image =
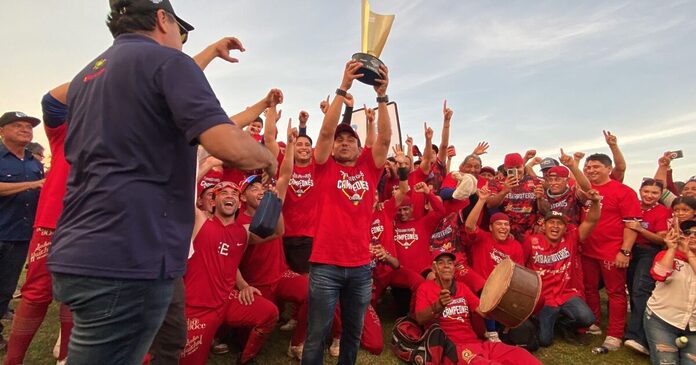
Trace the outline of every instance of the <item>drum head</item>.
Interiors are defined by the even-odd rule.
[[[513,274],[515,263],[509,258],[507,258],[498,263],[486,281],[480,299],[479,312],[485,315],[497,307],[510,285]]]

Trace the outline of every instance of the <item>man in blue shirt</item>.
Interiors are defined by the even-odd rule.
[[[169,0],[110,0],[111,12],[106,23],[115,38],[114,44],[95,59],[72,80],[68,93],[68,132],[65,144],[65,155],[70,167],[63,212],[54,235],[48,265],[52,273],[55,297],[69,306],[73,312],[74,325],[69,346],[69,359],[72,364],[135,364],[142,360],[162,320],[172,297],[173,281],[184,273],[193,224],[196,144],[200,143],[207,151],[227,164],[244,170],[263,169],[274,176],[277,163],[272,154],[229,120],[198,65],[180,49],[193,27],[176,16]]]
[[[43,184],[43,167],[26,148],[33,138],[33,128],[41,122],[36,118],[30,117],[20,112],[5,112],[0,119],[0,213],[0,271],[0,316],[5,314],[16,287],[21,270],[26,258],[38,201],[39,191]],[[0,350],[6,346],[5,340],[0,336]],[[0,334],[4,326],[0,323]]]

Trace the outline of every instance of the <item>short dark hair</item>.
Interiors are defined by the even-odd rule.
[[[299,134],[297,138],[297,139],[301,138],[305,138],[309,141],[310,145],[313,145],[313,141],[312,138],[305,134]]]
[[[586,158],[586,163],[590,161],[595,161],[599,162],[608,167],[612,167],[612,161],[610,157],[605,154],[600,153],[596,153],[591,155]]]
[[[112,5],[112,10],[108,16],[106,23],[114,38],[122,34],[149,31],[153,31],[156,26],[156,11],[141,9],[130,0],[119,0]]]
[[[692,197],[681,196],[673,200],[672,207],[670,208],[674,209],[675,206],[679,204],[684,204],[690,207],[691,209],[696,210],[696,198]]]
[[[44,154],[42,153],[46,150],[45,149],[42,145],[37,142],[31,142],[27,144],[25,148],[26,149],[30,152],[33,153]]]
[[[437,145],[433,144],[431,146],[433,150],[434,150],[436,154],[439,153],[439,147]]]

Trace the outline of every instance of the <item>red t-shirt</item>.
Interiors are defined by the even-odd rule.
[[[590,235],[583,244],[581,253],[585,256],[599,260],[614,261],[620,249],[623,242],[624,220],[629,220],[640,219],[642,214],[637,194],[629,187],[615,180],[611,180],[604,185],[592,185],[593,189],[597,190],[602,197],[601,206],[601,215],[599,221]],[[583,210],[583,219],[589,209],[589,200]]]
[[[642,210],[643,216],[641,223],[642,227],[650,232],[655,233],[668,230],[668,223],[672,216],[672,211],[660,204],[656,204],[656,205],[646,210]],[[636,239],[636,244],[647,245],[653,245],[649,240],[639,233]]]
[[[274,284],[279,281],[283,273],[288,269],[285,258],[281,238],[276,238],[266,242],[250,245],[245,252],[239,265],[239,269],[246,282],[253,286],[261,286]],[[251,223],[252,217],[246,214],[246,212],[241,212],[236,221],[243,226]]]
[[[394,228],[393,223],[396,211],[395,201],[393,197],[384,202],[382,209],[374,211],[372,225],[370,229],[371,245],[381,245],[391,256],[397,256],[394,240],[393,232]],[[391,266],[383,261],[379,261],[374,255],[371,255],[371,266],[373,269],[373,276],[377,278],[384,276],[393,270]]]
[[[498,263],[508,257],[518,264],[523,265],[524,261],[523,253],[521,244],[516,240],[510,236],[504,242],[498,242],[494,240],[492,233],[476,228],[475,232],[467,232],[463,229],[464,241],[470,248],[471,265],[474,270],[486,279]]]
[[[534,191],[536,185],[540,183],[539,179],[528,175],[524,175],[517,186],[513,187],[503,200],[500,206],[500,210],[510,216],[511,232],[516,238],[520,238],[522,234],[532,228],[535,223],[537,218],[536,211],[536,197]],[[503,182],[494,183],[492,180],[490,184],[492,194],[498,194],[503,188]]]
[[[316,164],[315,171],[315,180],[319,198],[317,214],[317,226],[310,262],[328,264],[346,267],[355,267],[369,264],[370,260],[369,246],[370,238],[369,231],[372,221],[372,211],[374,203],[377,183],[381,173],[381,166],[375,166],[370,147],[365,147],[356,162],[355,166],[344,166],[337,163],[333,158],[329,158],[324,164]]]
[[[64,152],[64,144],[67,128],[67,123],[64,123],[55,128],[45,127],[45,131],[48,138],[50,150],[52,154],[51,159],[51,167],[47,175],[39,197],[35,219],[34,223],[34,227],[39,227],[55,229],[63,207],[63,199],[65,194],[67,178],[69,173],[69,165],[65,159]]]
[[[294,165],[292,174],[283,206],[283,213],[285,228],[284,237],[314,237],[315,229],[317,205],[319,198],[317,193],[318,189],[315,183],[315,166],[313,158],[310,165],[305,167]]]
[[[193,241],[194,253],[188,261],[187,270],[184,276],[184,280],[186,295],[186,306],[217,308],[228,302],[230,294],[235,286],[237,269],[247,244],[248,234],[245,228],[238,222],[225,226],[216,216],[205,222]]]
[[[399,261],[402,266],[419,273],[431,267],[430,252],[430,239],[433,232],[440,220],[444,214],[444,207],[438,197],[432,191],[428,197],[431,207],[430,212],[421,218],[415,218],[405,222],[395,221],[394,226],[394,241]]]
[[[394,176],[390,178],[385,175],[384,179],[384,183],[382,189],[379,193],[379,202],[383,202],[387,200],[393,196],[395,190],[397,190],[399,185],[399,181],[398,176]]]
[[[453,199],[444,200],[444,203],[446,214],[449,214],[453,212],[458,212],[467,207],[470,203],[469,199],[463,200]],[[441,189],[449,188],[450,189],[457,189],[458,182],[452,175],[452,173],[448,173],[445,177],[441,185]],[[480,189],[489,183],[489,181],[483,177],[479,176],[477,178],[477,188]],[[485,214],[481,214],[478,221],[478,225],[480,225]]]
[[[473,292],[461,282],[455,280],[456,292],[452,296],[452,301],[447,305],[442,313],[437,318],[439,324],[449,339],[458,344],[477,342],[481,342],[478,338],[472,326],[471,319],[471,313],[477,309],[479,305],[479,300]],[[418,288],[416,294],[415,311],[420,312],[432,306],[438,300],[441,289],[438,283],[432,280],[429,280],[422,283]]]
[[[535,234],[527,237],[524,244],[529,252],[526,265],[529,268],[539,273],[542,281],[542,297],[545,298],[545,305],[556,307],[560,306],[573,296],[581,296],[581,293],[572,284],[572,278],[574,274],[573,265],[574,259],[577,253],[578,237],[578,232],[574,225],[568,225],[568,229],[561,241],[554,246],[547,240],[543,234]]]

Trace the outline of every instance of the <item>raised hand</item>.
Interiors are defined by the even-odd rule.
[[[600,202],[602,199],[603,198],[598,191],[594,189],[591,189],[586,192],[584,192],[584,195],[591,201],[596,202]]]
[[[617,138],[614,134],[613,136],[610,131],[607,131],[603,130],[603,134],[605,138],[606,143],[611,147],[613,146],[617,146]]]
[[[406,141],[405,142],[406,144],[410,149],[413,145],[413,138],[411,136],[407,135]]]
[[[289,118],[287,128],[287,145],[294,144],[299,134],[299,133],[297,129],[292,127],[292,120],[293,119]]]
[[[434,132],[433,131],[427,124],[427,122],[424,122],[424,134],[426,139],[428,139],[432,140]]]
[[[447,106],[447,101],[446,99],[444,100],[443,111],[444,121],[448,126],[450,122],[453,115],[453,111],[449,108]]]
[[[397,144],[392,147],[392,149],[395,155],[395,159],[397,163],[397,167],[401,167],[406,165],[407,162],[405,154],[401,145]]]
[[[667,232],[667,233],[664,239],[665,244],[667,248],[673,250],[677,248],[679,244],[680,236],[677,226],[676,226]]]
[[[532,149],[527,151],[526,150],[524,157],[524,161],[527,161],[531,159],[536,156],[536,150]]]
[[[306,127],[306,123],[308,122],[309,115],[307,111],[301,110],[303,111],[300,111],[298,119],[299,119],[299,124],[301,128],[304,127]]]
[[[414,187],[414,191],[426,194],[426,195],[430,193],[430,187],[424,182],[418,182]]]
[[[487,149],[489,148],[489,144],[487,142],[483,141],[484,142],[479,142],[472,152],[473,155],[479,156],[484,154],[487,153]]]
[[[327,96],[326,100],[322,100],[320,103],[320,110],[325,114],[327,113],[329,105],[330,95],[327,95]]]
[[[278,105],[283,103],[283,99],[284,99],[282,91],[280,89],[274,88],[269,91],[265,99],[264,99],[267,108],[274,107]]]
[[[346,95],[344,98],[344,104],[348,107],[352,108],[354,105],[354,99],[351,93],[346,93]]]
[[[581,152],[575,152],[573,155],[573,157],[577,164],[578,163],[582,160],[583,157],[584,159],[585,153]]]
[[[362,63],[355,60],[349,60],[346,64],[342,80],[340,87],[341,90],[348,91],[352,86],[354,80],[364,76],[364,74],[357,73],[360,68],[362,67]]]
[[[366,117],[366,121],[370,124],[374,122],[375,118],[375,111],[371,108],[366,107],[366,105],[364,105],[364,109]]]
[[[245,49],[240,41],[235,37],[224,37],[215,43],[213,46],[215,50],[216,56],[227,61],[231,63],[235,63],[239,62],[239,60],[230,56],[230,50],[238,50],[244,53]]]
[[[562,164],[570,169],[572,167],[577,165],[577,161],[572,157],[564,152],[563,148],[560,149],[561,156],[560,154],[559,160]]]
[[[543,184],[537,184],[539,185],[535,185],[534,192],[536,199],[540,199],[544,198],[545,194],[544,188]]]
[[[492,195],[487,185],[486,185],[479,189],[478,189],[477,193],[479,200],[485,201],[486,200]]]
[[[379,74],[380,72],[380,78],[374,80],[378,83],[374,87],[377,96],[382,96],[386,95],[388,85],[389,81],[388,73],[388,69],[385,65],[380,65]]]

